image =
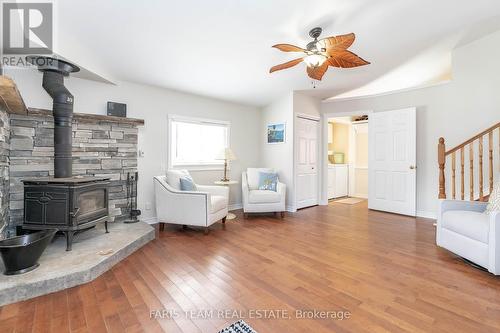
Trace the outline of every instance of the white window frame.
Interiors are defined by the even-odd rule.
[[[200,163],[177,165],[173,165],[172,148],[172,142],[171,138],[172,128],[173,122],[177,121],[182,122],[187,122],[201,124],[218,125],[227,126],[226,141],[226,147],[230,147],[230,142],[231,122],[222,120],[184,116],[169,114],[168,117],[168,130],[167,137],[168,141],[167,148],[167,154],[168,162],[167,164],[169,169],[177,169],[200,170],[224,170],[224,161],[220,159],[220,162],[212,163]]]

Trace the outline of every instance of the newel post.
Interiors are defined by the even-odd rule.
[[[439,199],[446,199],[445,186],[445,142],[444,138],[440,137],[439,139],[438,148],[438,153],[439,175]]]

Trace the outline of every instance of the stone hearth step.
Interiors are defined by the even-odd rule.
[[[54,241],[48,247],[39,261],[40,265],[37,269],[25,274],[14,276],[6,276],[0,273],[0,306],[32,298],[65,289],[91,281],[108,270],[135,251],[155,238],[154,228],[143,222],[132,224],[124,224],[120,222],[109,223],[110,233],[106,234],[102,225],[76,235],[73,244],[72,252],[67,252],[65,239],[61,236],[56,236]],[[0,272],[4,271],[3,263],[0,259]]]

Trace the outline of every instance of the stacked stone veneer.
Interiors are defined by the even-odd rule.
[[[9,116],[5,111],[0,109],[0,240],[4,234],[3,231],[9,219],[9,159],[10,133]]]
[[[124,219],[128,217],[126,180],[128,172],[135,172],[137,167],[137,149],[138,129],[133,124],[110,121],[94,120],[89,114],[89,119],[79,118],[73,120],[73,176],[84,175],[106,176],[111,178],[109,202],[111,221]],[[10,114],[10,229],[23,222],[23,179],[34,177],[53,176],[54,172],[53,163],[54,150],[53,145],[53,136],[54,122],[51,116],[30,116]]]

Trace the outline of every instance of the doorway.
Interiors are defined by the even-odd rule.
[[[324,115],[324,141],[323,148],[327,158],[323,166],[328,170],[322,174],[324,180],[322,191],[322,202],[328,204],[328,199],[333,198],[349,199],[353,196],[362,200],[367,197],[369,209],[377,210],[412,216],[416,216],[416,107],[372,113],[371,111],[328,114]],[[350,134],[346,137],[338,139],[341,145],[334,145],[335,140],[333,128],[330,135],[330,122],[348,123]],[[355,119],[361,115],[365,116],[367,124],[363,124],[364,119]],[[345,182],[347,178],[347,194],[345,190]],[[368,159],[363,151],[368,150]],[[348,145],[342,149],[342,144]],[[343,169],[337,173],[338,168]],[[335,172],[329,170],[333,168]],[[347,177],[345,175],[347,169]]]
[[[328,151],[327,155],[328,167],[327,175],[328,179],[327,199],[349,204],[356,204],[365,201],[368,197],[368,115],[361,113],[356,115],[328,118]]]

